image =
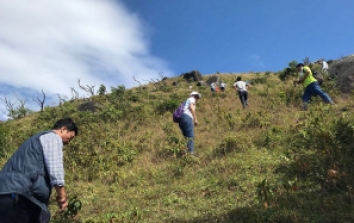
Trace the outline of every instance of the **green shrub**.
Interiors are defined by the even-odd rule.
[[[100,95],[105,95],[107,90],[106,91],[106,86],[102,84],[101,84],[99,88],[97,93]]]
[[[297,61],[293,61],[289,63],[287,68],[286,68],[282,71],[278,72],[278,76],[280,79],[280,80],[284,81],[288,79],[290,76],[290,78],[293,77],[297,77],[298,75],[297,68],[296,70]]]
[[[158,114],[162,115],[167,112],[172,112],[177,109],[181,102],[175,99],[168,99],[170,100],[166,100],[157,105],[156,109],[155,110]]]

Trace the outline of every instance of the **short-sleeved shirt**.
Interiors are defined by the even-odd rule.
[[[238,81],[234,83],[234,86],[236,86],[239,92],[240,91],[247,91],[247,86],[246,82],[242,81]]]
[[[196,99],[193,97],[191,97],[187,99],[184,106],[184,114],[186,114],[192,118],[193,120],[193,116],[190,110],[190,105],[193,104],[194,104],[194,108],[196,109]]]
[[[328,63],[325,61],[323,61],[322,64],[322,69],[328,69],[329,67],[328,68]]]
[[[314,77],[310,68],[306,66],[305,66],[300,74],[300,76],[303,75],[305,75],[305,71],[308,71],[309,73],[309,75],[307,77],[304,81],[304,86],[305,88],[312,83],[317,81]]]

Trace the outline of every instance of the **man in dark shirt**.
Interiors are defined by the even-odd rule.
[[[65,187],[63,161],[63,145],[68,143],[78,134],[78,130],[74,122],[69,118],[64,118],[56,122],[51,130],[39,133],[29,138],[20,146],[0,172],[0,223],[48,223],[50,219],[50,214],[47,206],[48,206],[51,189],[55,188],[57,196],[56,198],[60,211],[64,211],[68,205],[68,201]]]

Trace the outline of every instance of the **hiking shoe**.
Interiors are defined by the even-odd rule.
[[[193,153],[188,152],[187,154],[192,157],[197,158],[197,156]]]

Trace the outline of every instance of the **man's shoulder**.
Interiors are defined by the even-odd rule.
[[[61,137],[53,131],[48,131],[50,130],[43,132],[43,133],[40,137],[39,136],[40,140],[43,140],[48,141],[46,140],[55,141],[61,141]]]

